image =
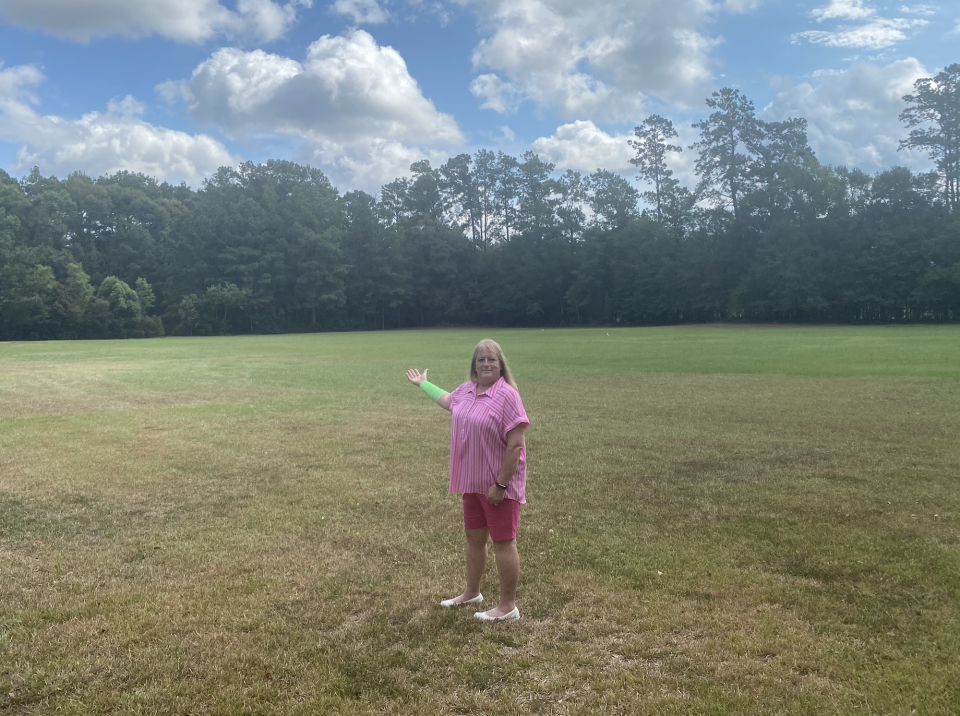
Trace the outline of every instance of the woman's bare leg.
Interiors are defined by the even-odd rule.
[[[515,539],[494,542],[495,556],[500,586],[500,599],[497,607],[486,612],[491,617],[502,616],[512,611],[516,606],[516,596],[520,570],[519,556]]]
[[[488,528],[466,529],[466,590],[454,600],[458,603],[474,598],[480,594],[480,584],[485,567],[487,556],[487,541],[489,536]]]

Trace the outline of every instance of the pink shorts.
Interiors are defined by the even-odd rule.
[[[465,529],[476,529],[487,527],[491,538],[495,542],[512,540],[517,537],[520,502],[505,498],[500,505],[494,506],[488,502],[485,495],[474,493],[463,493],[463,509]]]

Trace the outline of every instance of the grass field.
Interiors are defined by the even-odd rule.
[[[960,327],[813,328],[714,326],[599,330],[466,330],[56,343],[0,343],[0,713],[17,714],[959,714],[960,703]],[[520,622],[484,626],[466,610],[441,610],[437,603],[462,587],[463,547],[459,501],[445,491],[449,417],[403,378],[407,367],[429,368],[431,381],[450,390],[463,380],[473,345],[484,336],[504,345],[530,416],[528,503],[521,516]],[[495,604],[498,584],[491,559],[482,591]]]

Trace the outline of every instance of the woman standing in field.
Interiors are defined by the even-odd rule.
[[[462,494],[464,522],[466,537],[466,588],[460,595],[440,602],[443,607],[483,603],[480,584],[486,562],[488,537],[493,540],[500,587],[500,597],[498,607],[473,615],[484,621],[516,620],[521,616],[515,602],[519,574],[519,558],[516,542],[520,504],[525,503],[526,457],[524,434],[530,423],[501,347],[494,341],[486,339],[477,344],[471,361],[468,381],[449,393],[428,382],[426,368],[422,374],[416,369],[409,369],[406,376],[441,407],[452,412],[449,491]]]

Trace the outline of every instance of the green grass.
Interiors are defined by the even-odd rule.
[[[603,330],[459,330],[287,336],[0,344],[0,712],[12,714],[477,714],[960,714],[960,327],[808,328],[710,326]],[[521,518],[521,622],[491,626],[436,604],[462,586],[463,550],[459,501],[445,491],[449,419],[403,378],[407,367],[429,368],[431,381],[449,389],[462,382],[473,346],[483,336],[502,342],[530,416],[528,501]],[[498,589],[491,559],[483,593],[494,600]]]

